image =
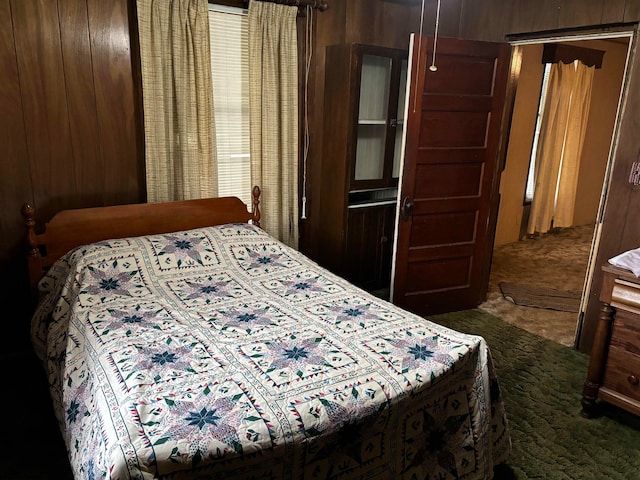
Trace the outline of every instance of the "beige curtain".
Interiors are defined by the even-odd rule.
[[[570,227],[574,225],[573,221],[580,163],[589,115],[589,111],[595,67],[588,67],[579,61],[576,66],[575,76],[566,134],[555,207],[553,223],[554,227]]]
[[[249,83],[251,143],[250,147],[252,184],[260,186],[262,190],[261,205],[263,216],[262,226],[270,234],[294,248],[298,246],[298,77],[296,21],[297,7],[254,1],[250,2],[248,11],[249,33]]]
[[[149,202],[177,200],[217,196],[217,167],[215,159],[215,134],[214,129],[207,0],[137,0],[137,9],[140,43],[144,116],[147,198]]]
[[[548,232],[553,227],[565,227],[572,226],[578,175],[583,142],[587,124],[593,76],[595,67],[588,67],[579,62],[566,64],[560,62],[551,66],[546,102],[543,113],[538,152],[535,168],[535,186],[528,226],[528,234]]]

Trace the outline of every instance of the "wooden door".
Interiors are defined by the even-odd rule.
[[[439,38],[437,42],[436,71],[431,71],[434,38],[412,36],[407,125],[397,230],[393,293],[394,303],[422,315],[473,308],[485,300],[487,293],[499,195],[499,181],[504,151],[501,133],[506,89],[509,74],[510,48],[508,44]]]

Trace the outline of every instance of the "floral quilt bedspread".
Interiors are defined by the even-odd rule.
[[[32,322],[32,341],[47,370],[56,413],[62,428],[76,479],[349,479],[491,479],[494,465],[506,459],[511,447],[505,413],[489,348],[483,338],[453,331],[400,309],[355,287],[250,224],[230,224],[175,233],[107,241],[77,248],[58,261],[40,283],[42,298]]]

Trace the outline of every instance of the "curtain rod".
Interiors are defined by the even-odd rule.
[[[320,11],[324,11],[328,9],[328,5],[326,1],[322,0],[253,0],[256,1],[260,1],[268,3],[272,3],[281,4],[289,6],[295,6],[300,7],[309,6]]]

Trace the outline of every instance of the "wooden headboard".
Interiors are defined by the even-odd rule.
[[[102,240],[165,233],[230,223],[251,222],[260,227],[259,187],[255,186],[252,192],[252,212],[238,197],[224,197],[165,202],[134,204],[64,210],[58,213],[46,224],[43,233],[37,234],[35,230],[36,222],[35,208],[27,203],[23,205],[22,212],[27,228],[29,282],[34,291],[39,281],[51,265],[62,256],[73,248]]]

